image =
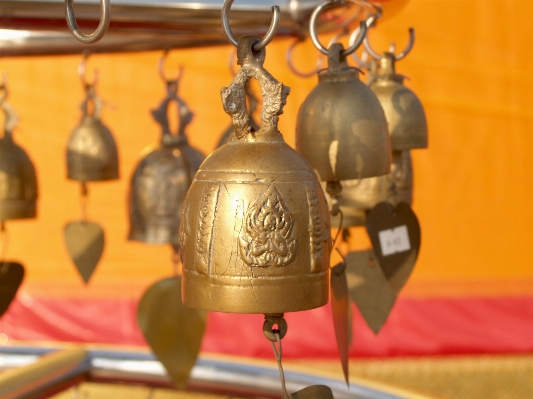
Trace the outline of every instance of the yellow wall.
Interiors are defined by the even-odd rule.
[[[407,27],[415,26],[417,38],[413,52],[397,65],[398,72],[409,76],[408,86],[418,94],[426,109],[430,131],[430,149],[413,151],[415,190],[414,210],[419,216],[423,233],[421,254],[415,271],[404,291],[404,295],[507,294],[533,293],[533,257],[530,241],[533,236],[533,215],[529,201],[533,193],[533,133],[532,75],[531,56],[533,1],[443,0],[411,0],[403,10],[371,32],[371,41],[376,49],[386,48],[394,40],[400,48],[407,42]],[[100,71],[99,94],[108,102],[102,119],[113,131],[119,147],[121,181],[90,184],[89,218],[104,225],[108,245],[89,287],[84,287],[69,260],[62,239],[63,224],[80,217],[79,184],[65,179],[65,146],[71,130],[79,122],[82,87],[76,72],[81,56],[29,58],[0,58],[0,69],[8,73],[10,93],[8,100],[21,117],[14,139],[27,150],[36,165],[40,187],[39,216],[37,220],[8,222],[10,240],[8,258],[19,260],[27,267],[26,290],[28,294],[137,297],[146,285],[172,272],[171,249],[126,241],[128,226],[126,200],[129,179],[143,149],[158,142],[160,133],[149,112],[158,105],[166,92],[156,70],[160,53],[95,55],[87,63],[89,79],[94,67]],[[186,68],[179,92],[196,115],[188,130],[190,143],[209,154],[230,121],[220,103],[219,90],[231,81],[227,60],[232,47],[172,51],[167,63],[167,72],[170,76],[180,63]],[[268,48],[267,67],[274,76],[293,88],[279,126],[288,143],[293,145],[296,111],[317,80],[297,78],[289,70],[284,59],[290,40],[277,39]],[[303,69],[312,66],[317,53],[311,45],[306,45],[295,52]],[[361,231],[351,241],[352,248],[364,247],[368,244]]]

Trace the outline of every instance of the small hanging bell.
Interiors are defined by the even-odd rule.
[[[326,200],[319,183],[306,160],[285,143],[276,126],[290,89],[275,80],[263,67],[266,52],[264,48],[251,50],[260,37],[243,35],[238,42],[237,60],[241,67],[230,86],[221,90],[222,101],[226,112],[232,117],[235,129],[235,139],[215,151],[203,162],[190,188],[184,203],[180,231],[180,244],[183,267],[183,301],[185,305],[208,310],[238,313],[280,313],[312,309],[326,304],[328,300],[328,270],[330,246],[329,217]],[[260,129],[256,132],[250,131],[250,118],[246,108],[245,83],[252,77],[260,82],[263,100]]]
[[[27,154],[21,147],[14,143],[12,136],[12,131],[16,125],[18,120],[17,116],[13,109],[4,101],[7,95],[7,90],[4,82],[0,86],[1,97],[0,102],[0,107],[5,114],[4,131],[3,137],[0,138],[0,221],[13,219],[32,218],[36,216],[36,204],[38,193],[35,168]]]
[[[161,125],[162,131],[161,142],[159,147],[149,152],[138,164],[131,179],[129,199],[130,229],[128,239],[135,240],[156,244],[169,243],[177,248],[179,238],[179,231],[181,210],[185,196],[197,170],[205,158],[202,153],[189,145],[185,132],[185,128],[192,120],[193,114],[186,105],[177,95],[177,88],[178,80],[166,82],[168,94],[157,110],[152,111],[153,118]],[[177,134],[171,134],[168,116],[168,107],[173,102],[178,103],[179,125]]]
[[[101,122],[100,117],[102,106],[102,100],[96,95],[95,88],[95,83],[91,84],[85,83],[86,97],[82,104],[81,108],[83,113],[82,119],[79,125],[75,127],[70,136],[67,148],[67,178],[83,182],[92,181],[101,181],[119,179],[118,162],[118,153],[116,143],[110,130]]]
[[[406,87],[403,83],[405,77],[395,73],[395,62],[405,57],[410,51],[414,42],[414,30],[410,28],[410,42],[404,51],[396,56],[392,51],[379,54],[370,47],[368,40],[364,42],[366,48],[370,55],[379,61],[379,70],[374,80],[370,83],[369,87],[376,95],[383,108],[388,123],[392,149],[396,151],[408,150],[416,148],[427,148],[428,144],[427,122],[423,107],[419,99],[413,91]]]
[[[390,172],[390,142],[387,132],[387,125],[383,111],[375,95],[358,77],[358,70],[348,66],[346,59],[347,53],[340,43],[333,43],[327,51],[328,57],[328,69],[318,74],[319,84],[314,88],[300,107],[296,128],[296,148],[310,163],[321,181],[334,181],[358,179],[386,174]],[[367,32],[364,22],[360,31]]]
[[[411,157],[409,151],[393,151],[391,171],[388,175],[374,177],[358,180],[346,180],[341,182],[342,188],[342,195],[338,200],[343,215],[342,226],[344,228],[352,226],[364,226],[366,223],[366,214],[376,205],[380,202],[387,202],[394,206],[402,202],[411,205],[413,192],[413,175]],[[332,226],[339,227],[340,218],[338,215],[331,218]],[[328,202],[332,203],[333,199],[326,194]]]

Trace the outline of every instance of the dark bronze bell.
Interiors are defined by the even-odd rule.
[[[338,199],[340,207],[343,214],[342,227],[363,226],[366,224],[366,213],[371,210],[374,206],[381,202],[387,202],[395,206],[401,202],[411,205],[412,201],[413,183],[413,174],[411,158],[409,151],[393,151],[391,171],[388,175],[380,176],[357,180],[346,180],[341,182],[342,188],[342,196]],[[340,220],[340,216],[333,216],[331,220],[333,226],[339,227]],[[327,195],[328,201],[333,200]]]
[[[151,112],[155,120],[161,125],[162,131],[161,142],[159,147],[151,151],[140,161],[135,170],[131,181],[129,198],[130,228],[128,239],[135,240],[156,244],[169,243],[175,247],[178,247],[181,210],[185,196],[197,170],[205,158],[202,153],[189,145],[185,132],[185,127],[191,122],[193,114],[186,105],[177,95],[177,81],[168,83],[168,96],[163,101],[158,109]],[[171,133],[167,115],[169,104],[175,101],[178,105],[179,121],[179,126],[177,134]]]
[[[96,96],[94,85],[86,85],[86,97],[81,107],[83,114],[82,119],[79,125],[75,127],[69,139],[67,150],[67,177],[73,180],[77,180],[82,182],[111,180],[119,178],[118,163],[118,153],[116,144],[111,132],[100,120],[100,114],[102,106],[102,102],[100,98]]]
[[[390,172],[390,142],[387,130],[387,124],[383,110],[376,96],[358,77],[358,70],[348,66],[345,52],[341,44],[333,43],[328,50],[328,69],[318,74],[319,84],[314,88],[300,107],[296,128],[296,148],[310,163],[321,181],[334,181],[358,179],[387,174]]]
[[[394,45],[392,45],[390,51],[380,54],[371,48],[367,38],[364,43],[366,49],[370,55],[379,61],[379,71],[369,86],[379,99],[385,113],[389,127],[392,150],[398,151],[419,148],[427,148],[428,144],[427,122],[423,107],[418,97],[407,87],[403,83],[405,77],[395,73],[395,62],[405,57],[410,51],[414,43],[414,30],[409,28],[410,38],[407,47],[400,54],[394,55]],[[375,19],[371,18],[370,23]]]
[[[232,118],[235,130],[235,139],[215,151],[202,163],[188,192],[183,208],[180,231],[181,253],[183,265],[183,300],[185,305],[208,310],[238,313],[280,313],[312,309],[326,304],[328,300],[328,270],[330,246],[329,217],[326,199],[313,171],[303,157],[285,143],[277,127],[278,119],[290,90],[272,77],[263,67],[266,52],[263,46],[256,50],[260,37],[244,36],[238,40],[237,62],[241,67],[230,86],[221,90],[224,109]],[[253,133],[245,99],[245,84],[252,77],[260,82],[263,100],[259,130]]]
[[[0,107],[5,114],[4,131],[3,137],[0,138],[0,222],[12,219],[32,218],[36,216],[36,204],[38,193],[35,168],[25,151],[13,141],[12,132],[17,123],[18,118],[13,109],[4,101],[8,91],[2,83],[0,90],[3,91],[0,103]]]

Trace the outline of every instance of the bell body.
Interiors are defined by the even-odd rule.
[[[201,166],[187,195],[182,215],[183,297],[184,305],[208,310],[239,313],[280,313],[310,309],[327,304],[328,298],[329,216],[325,198],[315,175],[306,161],[283,141],[280,134],[278,141],[254,142],[232,141],[212,153]]]
[[[84,182],[89,181],[99,181],[110,180],[119,178],[118,165],[118,153],[116,144],[111,132],[96,116],[89,115],[83,117],[82,121],[73,131],[68,142],[67,153],[67,178]]]
[[[343,213],[342,227],[363,226],[366,224],[366,213],[371,210],[374,206],[381,202],[388,202],[395,206],[401,202],[412,205],[413,189],[413,174],[411,158],[409,151],[392,151],[392,161],[391,172],[387,175],[357,180],[349,180],[341,182],[342,190],[339,202],[340,208]],[[339,227],[340,219],[339,215],[331,218],[332,226]],[[326,193],[329,202],[331,200]]]
[[[358,179],[386,174],[390,172],[390,144],[384,112],[375,94],[363,83],[359,80],[357,71],[346,66],[341,68],[331,68],[331,54],[330,57],[329,70],[319,74],[319,83],[310,93],[300,108],[296,128],[296,148],[310,163],[321,181],[332,181]]]
[[[38,194],[36,175],[35,169],[31,161],[25,151],[13,142],[12,135],[9,133],[4,135],[0,140],[0,221],[25,218],[32,218],[36,216],[36,202]]]
[[[179,242],[179,230],[181,211],[185,196],[197,170],[205,157],[201,152],[184,143],[178,146],[161,146],[151,151],[140,161],[135,170],[131,181],[129,199],[130,223],[129,240],[135,240],[155,244],[169,243],[176,247]]]

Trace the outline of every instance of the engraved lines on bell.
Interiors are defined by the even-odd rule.
[[[210,254],[213,250],[212,246],[214,223],[216,217],[217,207],[217,202],[220,190],[220,184],[207,184],[204,188],[200,205],[198,222],[196,248],[198,255],[196,258],[195,268],[197,272],[207,275],[210,274]]]
[[[294,222],[292,217],[282,200],[279,192],[272,184],[263,195],[249,208],[246,218],[246,226],[240,238],[240,256],[247,265],[263,267],[276,266],[285,266],[294,261],[298,242],[293,233]]]
[[[323,259],[327,258],[323,254],[326,249],[329,254],[330,246],[330,228],[327,222],[322,222],[325,218],[320,213],[318,198],[316,194],[317,191],[306,188],[307,199],[309,206],[309,230],[311,254],[311,272],[320,272],[323,268]]]

